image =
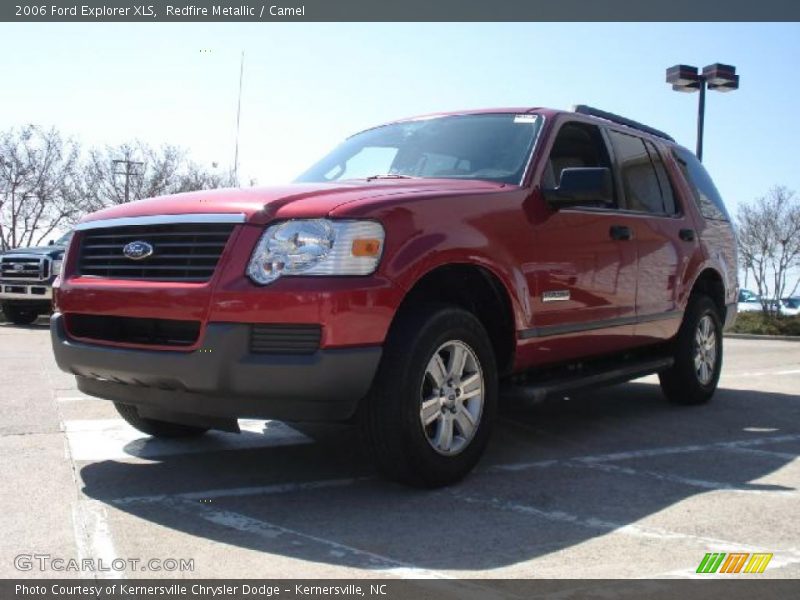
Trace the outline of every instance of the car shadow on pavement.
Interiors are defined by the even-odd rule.
[[[22,325],[0,320],[0,327],[5,327],[13,329],[22,330],[32,330],[36,331],[49,329],[49,321],[37,321],[31,324]]]
[[[798,491],[777,472],[800,454],[800,397],[749,390],[720,389],[711,404],[697,407],[672,406],[664,400],[657,385],[637,382],[552,400],[530,408],[507,406],[501,413],[489,450],[475,473],[459,484],[443,490],[415,490],[381,480],[360,451],[355,433],[349,428],[303,427],[314,442],[166,456],[153,463],[102,461],[79,468],[86,496],[151,522],[209,540],[315,562],[369,569],[413,567],[426,570],[480,570],[508,566],[569,547],[633,524],[645,528],[662,518],[661,511],[694,496],[721,491],[741,496],[798,502]],[[769,482],[758,481],[773,474]]]

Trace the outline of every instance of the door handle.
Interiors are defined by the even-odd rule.
[[[679,237],[684,241],[690,242],[695,240],[696,235],[694,229],[681,229],[679,232]]]
[[[633,238],[633,234],[630,228],[626,226],[618,225],[612,225],[609,232],[611,239],[615,240],[624,241],[628,241]]]

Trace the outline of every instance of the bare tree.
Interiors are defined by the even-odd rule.
[[[55,128],[47,130],[31,125],[0,133],[0,250],[41,244],[50,234],[73,223],[86,213],[127,201],[167,194],[236,185],[230,172],[211,167],[207,168],[190,160],[185,151],[175,146],[165,145],[157,149],[138,141],[117,146],[92,149],[83,156],[75,140],[63,137]]]
[[[189,160],[185,151],[175,146],[165,145],[157,149],[139,141],[92,150],[88,154],[84,169],[83,182],[86,205],[89,210],[94,210],[128,201],[174,193],[231,186],[234,182],[230,174],[203,167]],[[120,164],[126,166],[120,170]]]
[[[76,178],[79,150],[77,143],[70,139],[65,139],[54,129],[47,130],[31,125],[0,133],[0,250],[41,244],[54,230],[79,217],[82,212],[79,200]]]
[[[786,292],[790,274],[794,268],[800,267],[800,201],[793,192],[782,186],[776,186],[771,189],[767,195],[758,199],[753,203],[740,206],[737,215],[737,233],[739,253],[744,268],[752,273],[762,302],[762,308],[765,314],[775,312],[777,307],[769,301],[771,297],[780,300]]]

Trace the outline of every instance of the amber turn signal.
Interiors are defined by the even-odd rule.
[[[356,257],[376,257],[380,254],[381,240],[372,238],[374,239],[357,239],[352,242],[352,255]]]

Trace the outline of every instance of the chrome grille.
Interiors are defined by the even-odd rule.
[[[130,225],[83,230],[77,271],[80,275],[106,278],[160,281],[207,282],[212,276],[234,226],[232,223],[162,223],[156,224]],[[154,248],[152,254],[143,259],[135,260],[122,253],[125,246],[134,241],[145,241]]]
[[[50,272],[50,261],[49,257],[29,255],[5,255],[0,258],[0,278],[6,280],[29,281],[43,281],[49,278]]]

